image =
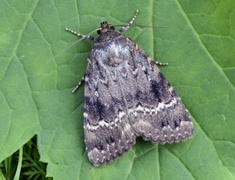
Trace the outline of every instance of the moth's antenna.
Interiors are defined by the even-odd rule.
[[[133,24],[136,19],[139,12],[139,10],[136,10],[136,11],[130,22],[128,24],[120,25],[121,24],[113,25],[111,26],[122,26],[118,31],[119,33],[120,31],[120,33],[125,31],[129,29],[131,25],[133,28],[133,26],[136,27],[141,27],[156,28],[169,28],[167,27],[163,27],[165,26],[160,27],[152,26],[138,25],[133,25]],[[110,23],[109,25],[111,25]]]
[[[96,29],[92,31],[86,35],[80,36],[78,36],[82,38],[80,39],[79,39],[71,44],[63,50],[53,57],[48,60],[48,62],[49,62],[54,59],[61,55],[62,54],[70,48],[79,42],[87,38],[88,37],[90,37],[90,33],[91,34],[95,32],[101,28],[97,28],[99,29]],[[68,30],[68,28],[65,29]]]
[[[139,10],[136,10],[136,11],[130,22],[126,25],[125,25],[118,30],[119,33],[120,31],[120,33],[125,31],[129,29],[130,25],[131,27],[132,25],[136,19],[137,16],[139,12]]]
[[[172,27],[166,26],[152,26],[138,25],[139,24],[135,25],[137,24],[133,25],[135,24],[131,25],[131,27],[141,27],[146,28],[144,27],[149,28],[170,28]],[[126,26],[123,24],[109,24],[114,26],[116,27],[117,26]]]

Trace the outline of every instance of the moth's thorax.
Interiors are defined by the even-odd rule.
[[[112,40],[113,40],[121,35],[120,33],[113,30],[110,30],[106,31],[100,34],[96,41],[96,43],[101,43],[106,42]]]
[[[117,67],[119,66],[130,59],[130,48],[129,44],[126,43],[126,37],[117,32],[113,31],[108,31],[108,32],[101,34],[98,39],[95,43],[89,56],[95,57],[96,61],[100,64],[104,65],[105,66]]]

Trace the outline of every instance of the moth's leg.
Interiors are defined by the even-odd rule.
[[[155,65],[160,66],[166,66],[169,64],[167,63],[163,63],[153,60],[149,58],[149,62],[151,66],[157,66]]]
[[[77,36],[86,40],[96,41],[95,40],[95,38],[91,36],[87,35],[83,35],[79,33],[68,28],[65,29],[65,30]]]
[[[163,66],[167,66],[168,64],[169,63],[164,63],[156,61],[153,61],[157,64],[155,65]]]
[[[77,85],[72,91],[72,93],[75,93],[78,89],[84,82],[85,78],[85,74]]]
[[[125,31],[129,29],[129,28],[134,22],[139,12],[139,10],[136,10],[136,11],[131,21],[126,25],[122,27],[117,31],[120,32],[120,33]]]

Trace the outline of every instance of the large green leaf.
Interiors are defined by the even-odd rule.
[[[1,21],[0,34],[0,155],[0,162],[18,149],[37,133],[38,137],[38,146],[42,161],[48,163],[47,174],[55,179],[196,179],[235,179],[235,74],[235,53],[234,49],[235,27],[235,0],[221,1],[188,0],[172,1],[159,0],[151,1],[132,0],[128,1],[100,1],[82,0],[74,1],[45,0],[37,1],[9,0],[0,2],[0,17]],[[85,34],[98,27],[100,22],[106,20],[113,24],[127,24],[137,9],[141,10],[135,24],[158,26],[166,26],[170,28],[143,28],[133,27],[124,34],[135,40],[150,56],[159,61],[169,63],[168,67],[160,68],[183,100],[191,115],[195,126],[194,137],[190,140],[178,144],[164,145],[153,145],[138,138],[136,145],[127,154],[110,164],[99,168],[95,167],[88,162],[83,141],[83,124],[82,120],[83,104],[83,87],[73,95],[71,91],[84,74],[86,65],[86,57],[93,43],[83,41],[71,48],[59,57],[48,62],[48,60],[78,39],[64,31],[65,26]]]

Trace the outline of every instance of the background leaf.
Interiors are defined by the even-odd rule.
[[[75,1],[44,0],[38,1],[3,1],[0,5],[1,32],[0,47],[0,162],[12,154],[36,134],[38,135],[38,146],[42,161],[48,163],[47,175],[57,179],[183,179],[235,179],[235,134],[234,130],[235,126],[235,53],[234,49],[235,25],[235,2],[231,0],[221,1],[186,0],[170,1],[159,0],[153,1],[130,0],[126,1]],[[124,34],[135,40],[150,56],[161,62],[168,62],[170,66],[161,68],[164,74],[180,96],[191,114],[195,127],[194,138],[183,143],[168,145],[154,145],[139,138],[134,148],[122,157],[110,164],[97,169],[89,163],[83,141],[83,124],[82,120],[83,104],[83,87],[73,95],[71,91],[85,73],[86,59],[93,43],[83,41],[68,50],[61,56],[51,61],[47,61],[77,39],[77,38],[64,31],[65,26],[85,34],[98,27],[100,22],[106,20],[113,24],[127,24],[137,8],[141,11],[134,24],[170,27],[162,29],[133,27]]]

